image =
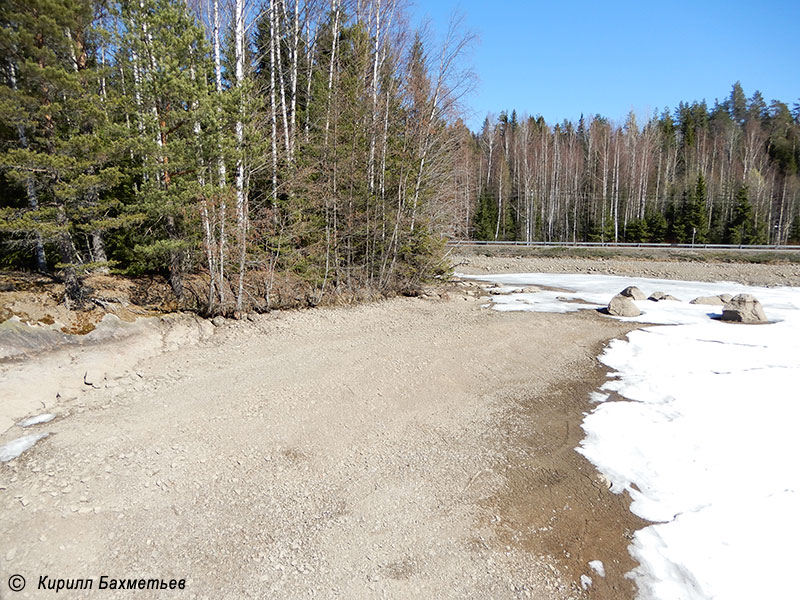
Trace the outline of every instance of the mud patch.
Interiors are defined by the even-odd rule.
[[[502,440],[505,486],[487,502],[493,515],[499,543],[528,551],[535,555],[552,557],[559,569],[572,582],[572,592],[601,600],[618,600],[636,597],[635,584],[624,576],[637,565],[627,550],[634,531],[649,524],[629,512],[629,496],[610,493],[607,482],[586,459],[575,451],[584,435],[581,425],[583,413],[593,409],[589,395],[605,382],[607,370],[598,361],[585,372],[577,373],[542,394],[518,401],[503,424]],[[600,577],[587,563],[602,560],[606,577]],[[591,576],[593,582],[587,593],[581,590],[581,575]],[[603,349],[598,346],[594,351],[596,357]]]

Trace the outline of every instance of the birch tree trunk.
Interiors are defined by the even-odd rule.
[[[236,142],[237,146],[236,165],[237,232],[238,236],[239,263],[238,284],[236,299],[236,310],[241,312],[243,300],[243,289],[245,269],[248,215],[247,214],[247,195],[245,187],[244,144],[244,125],[243,121],[244,107],[244,40],[245,34],[244,11],[244,0],[235,0],[234,16],[235,22],[235,67],[236,85],[239,97],[239,112],[236,124]]]
[[[270,36],[270,110],[271,136],[272,176],[272,201],[274,206],[277,202],[278,167],[277,148],[277,116],[275,75],[276,69],[276,55],[275,51],[276,39],[276,35],[274,23],[274,3],[270,2],[269,10]]]
[[[221,191],[219,198],[219,242],[216,262],[218,271],[219,295],[219,302],[222,307],[225,303],[225,273],[226,227],[227,211],[225,190],[227,186],[227,176],[225,159],[221,139],[218,145],[217,169],[218,173],[218,186]],[[217,96],[217,110],[218,128],[221,128],[222,113],[221,98],[223,93],[220,40],[219,0],[212,0],[213,20],[212,34],[215,76],[215,88]]]
[[[328,84],[328,93],[324,134],[324,145],[326,149],[328,145],[330,123],[332,95],[334,68],[336,60],[336,53],[339,34],[338,28],[340,15],[339,6],[339,0],[331,0],[331,10],[334,14],[334,21],[332,31],[332,44],[329,69]]]
[[[297,96],[298,74],[298,59],[300,33],[299,10],[299,0],[294,0],[293,37],[293,45],[291,59],[292,65],[290,77],[291,86],[290,105],[290,131],[289,160],[290,164],[293,163],[296,139],[296,116]]]
[[[275,65],[277,69],[277,76],[280,87],[281,113],[283,123],[285,151],[287,163],[291,164],[290,133],[288,124],[287,107],[285,89],[283,66],[283,62],[281,54],[281,23],[280,16],[274,9],[271,14],[275,22],[271,24],[271,32],[274,26],[275,35],[277,36],[274,45],[276,56]],[[283,1],[281,0],[271,0],[271,5],[276,1]]]

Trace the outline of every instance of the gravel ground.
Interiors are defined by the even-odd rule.
[[[628,326],[598,315],[501,314],[481,308],[476,295],[453,290],[447,298],[406,298],[349,308],[277,313],[226,324],[190,343],[166,346],[139,363],[133,375],[106,373],[104,381],[114,383],[47,406],[57,420],[23,430],[15,426],[0,436],[0,444],[35,429],[52,433],[19,458],[0,465],[0,590],[13,572],[26,576],[29,588],[14,597],[50,597],[34,589],[39,576],[68,578],[101,576],[187,578],[186,590],[160,593],[161,597],[215,598],[586,598],[578,582],[590,559],[604,560],[608,575],[593,588],[593,598],[632,598],[632,584],[622,576],[634,566],[625,549],[629,532],[638,524],[626,511],[626,499],[609,493],[588,463],[572,450],[579,442],[581,413],[589,409],[588,394],[604,377],[595,358],[606,339],[626,333]],[[130,592],[62,592],[58,597],[129,597]],[[123,340],[102,346],[111,358],[128,342]],[[79,354],[64,366],[83,378]],[[42,373],[26,370],[31,390]]]
[[[535,257],[513,255],[513,251],[508,250],[509,257],[483,256],[477,253],[454,254],[451,259],[456,271],[467,274],[485,274],[491,272],[523,272],[609,274],[664,279],[675,279],[697,281],[732,281],[754,286],[800,286],[800,263],[788,263],[765,264],[730,262],[684,262],[666,259],[662,260],[626,258]]]

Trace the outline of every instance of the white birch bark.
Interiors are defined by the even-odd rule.
[[[274,3],[270,2],[269,10],[270,36],[270,111],[271,133],[272,176],[272,200],[274,205],[277,201],[277,180],[278,176],[277,169],[277,126],[276,85],[275,81],[276,61],[275,45],[276,45],[274,21]]]
[[[291,154],[290,149],[290,133],[288,124],[287,107],[283,67],[280,38],[281,34],[281,25],[280,16],[276,11],[272,11],[272,16],[274,19],[274,28],[277,38],[274,45],[276,54],[277,77],[279,82],[280,90],[281,112],[284,134],[284,142],[287,162],[291,162],[290,158]]]
[[[334,20],[332,34],[332,44],[330,61],[328,79],[327,103],[324,139],[324,145],[327,149],[328,144],[330,124],[334,67],[336,60],[336,53],[339,34],[338,28],[340,15],[339,6],[339,0],[331,0],[331,9],[334,14]]]
[[[376,137],[377,133],[376,129],[378,96],[378,73],[380,50],[380,24],[381,0],[376,0],[375,18],[376,22],[374,40],[374,53],[372,75],[372,106],[370,136],[370,143],[368,163],[368,171],[369,191],[373,194],[375,187],[375,159]]]
[[[218,271],[219,292],[220,304],[224,306],[225,300],[225,284],[224,286],[226,235],[226,201],[224,191],[220,194],[219,211],[219,242],[217,263]],[[219,100],[223,92],[222,87],[222,76],[220,42],[219,0],[212,0],[213,20],[212,34],[215,71],[215,89]],[[218,146],[218,165],[219,189],[224,190],[227,185],[227,178],[226,167],[221,140]],[[222,110],[219,101],[217,107],[217,117],[221,122],[222,116]]]
[[[300,29],[299,6],[299,0],[294,0],[293,35],[293,44],[291,56],[291,61],[292,65],[290,77],[291,86],[290,101],[290,126],[289,163],[293,162],[296,138],[296,114],[299,59],[298,55],[299,51]]]
[[[236,311],[242,311],[247,232],[247,214],[245,182],[244,151],[244,125],[243,121],[244,103],[243,95],[244,71],[244,38],[245,34],[244,11],[244,0],[235,0],[234,14],[235,24],[235,69],[236,85],[239,96],[239,112],[236,124],[236,142],[237,146],[236,165],[236,190],[237,224],[239,243],[239,263],[238,286],[236,301]]]

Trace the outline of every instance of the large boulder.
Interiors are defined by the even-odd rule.
[[[629,286],[620,292],[621,295],[632,299],[637,301],[641,301],[646,300],[646,296],[638,287],[634,286]]]
[[[727,293],[724,293],[719,295],[719,297],[723,302],[724,303],[730,302],[731,301],[733,297],[732,295]]]
[[[641,312],[632,299],[629,297],[618,294],[612,298],[607,307],[608,314],[621,317],[634,317],[639,316]]]
[[[658,302],[659,301],[680,301],[679,299],[673,296],[659,291],[657,291],[652,293],[648,299],[649,300]]]
[[[739,294],[723,305],[722,321],[726,321],[746,323],[763,323],[767,322],[767,317],[760,302],[753,296],[749,294]]]
[[[690,304],[713,305],[722,305],[725,303],[720,296],[702,296],[694,299],[690,301]]]

